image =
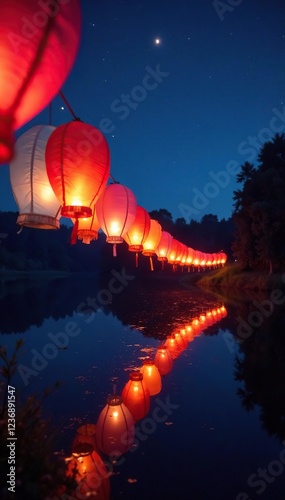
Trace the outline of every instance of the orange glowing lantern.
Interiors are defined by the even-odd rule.
[[[174,337],[171,336],[166,339],[165,344],[166,347],[169,351],[171,355],[172,359],[176,359],[179,355],[180,354],[180,350]]]
[[[187,344],[185,346],[185,343],[180,333],[179,332],[175,332],[173,335],[175,339],[179,352],[180,353],[186,348]]]
[[[189,346],[188,345],[188,337],[187,333],[186,328],[182,328],[179,333],[180,333],[181,338],[183,341],[185,347]]]
[[[95,424],[87,424],[80,426],[77,430],[76,436],[73,442],[72,447],[72,453],[74,457],[78,457],[84,455],[89,455],[96,447],[96,428]]]
[[[150,396],[154,395],[159,394],[162,388],[161,376],[159,371],[157,367],[154,362],[155,361],[149,360],[145,360],[142,367],[140,371],[143,375],[143,380],[147,386],[149,390]]]
[[[211,267],[213,264],[213,255],[210,253],[206,253],[206,265],[207,267]]]
[[[72,498],[83,500],[95,496],[93,497],[99,500],[108,500],[110,496],[110,483],[109,476],[111,475],[107,470],[105,465],[99,454],[92,450],[92,453],[74,458],[68,463],[67,476],[73,477],[77,483],[76,491],[73,494]]]
[[[62,206],[61,211],[62,216],[70,218],[75,218],[76,221],[72,237],[72,243],[76,242],[79,218],[91,217],[92,213],[92,207],[96,202],[105,186],[109,176],[110,168],[110,156],[108,144],[101,131],[90,125],[79,121],[74,121],[57,127],[51,135],[46,146],[46,163],[47,173],[52,187],[56,195]]]
[[[101,228],[107,237],[106,239],[107,243],[113,244],[113,255],[116,256],[116,244],[124,242],[123,238],[124,234],[129,230],[136,217],[137,204],[136,199],[132,191],[128,188],[120,184],[116,183],[107,186],[98,200],[96,207],[96,211],[99,223]]]
[[[4,163],[11,160],[13,156],[13,131],[20,127],[47,106],[60,89],[73,65],[79,44],[81,17],[79,0],[40,2],[36,0],[9,0],[0,2],[0,21],[1,25],[0,38],[0,89],[0,162]]]
[[[194,330],[192,326],[193,325],[187,324],[185,327],[186,332],[187,334],[187,338],[188,342],[194,341],[193,340],[195,336]]]
[[[183,266],[185,266],[187,262],[188,252],[188,247],[184,244],[182,244],[182,252],[180,265]]]
[[[60,226],[59,222],[60,212],[60,204],[54,193],[49,181],[46,170],[45,153],[46,144],[55,127],[40,125],[32,128],[19,137],[15,145],[16,154],[14,159],[10,162],[10,180],[14,197],[19,209],[19,215],[16,222],[21,226],[31,227],[43,229],[58,229]]]
[[[176,256],[174,262],[175,265],[181,264],[181,262],[184,252],[184,245],[179,241],[178,240],[177,251]]]
[[[206,258],[206,253],[202,252],[200,252],[200,264],[203,268],[204,267],[206,266],[206,262],[207,256]]]
[[[193,265],[196,267],[200,266],[201,256],[201,252],[197,250],[194,251],[193,261]]]
[[[178,246],[180,245],[178,241],[174,237],[171,242],[170,248],[167,254],[167,258],[169,263],[173,264],[173,269],[174,271],[174,266],[177,256],[180,247]]]
[[[172,370],[173,366],[173,360],[171,355],[166,345],[163,345],[157,349],[157,351],[155,355],[154,361],[159,371],[162,376],[167,374]]]
[[[78,220],[77,238],[83,242],[85,244],[90,244],[91,241],[96,240],[97,240],[98,236],[98,232],[100,228],[100,226],[99,222],[97,218],[95,207],[93,207],[92,212],[92,216],[87,218],[82,218]],[[74,223],[76,223],[76,220],[73,220]]]
[[[153,272],[153,267],[152,256],[155,255],[156,250],[160,242],[162,230],[161,226],[156,220],[152,219],[150,219],[150,228],[149,233],[143,245],[143,250],[142,254],[145,256],[149,256],[150,258],[150,263],[151,269]]]
[[[132,252],[136,252],[136,267],[138,264],[138,252],[141,252],[143,249],[143,245],[149,233],[150,227],[150,217],[147,211],[142,207],[137,205],[135,218],[131,226],[128,230],[124,235],[123,238],[128,245],[128,250]]]
[[[190,247],[188,247],[188,254],[186,259],[186,263],[189,267],[193,262],[194,254],[194,249]]]
[[[149,410],[150,406],[150,395],[149,390],[146,384],[143,379],[143,374],[137,371],[130,372],[130,380],[126,384],[122,392],[122,399],[124,404],[128,408],[132,415],[135,421],[139,420],[145,417]]]
[[[225,307],[226,306],[221,306],[220,310],[221,309],[222,316],[223,318],[227,316],[227,311]]]
[[[99,449],[107,455],[111,455],[114,459],[127,452],[133,444],[134,438],[134,420],[128,408],[124,405],[121,397],[115,395],[108,397],[106,406],[104,407],[99,416],[96,426],[96,442]]]
[[[218,263],[218,254],[216,253],[211,254],[213,255],[213,265],[215,265],[215,267]]]
[[[167,255],[171,246],[172,238],[171,234],[165,231],[161,231],[161,237],[158,245],[156,249],[156,253],[159,261],[162,261],[162,266],[165,261],[167,261]]]
[[[221,252],[221,262],[222,266],[224,266],[227,260],[227,255],[223,252]]]

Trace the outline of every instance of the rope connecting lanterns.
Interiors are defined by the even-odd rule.
[[[1,86],[0,105],[0,163],[10,161],[10,176],[14,197],[19,209],[18,225],[43,229],[59,229],[61,217],[70,218],[74,225],[70,243],[75,244],[78,239],[87,244],[97,239],[100,230],[105,233],[107,243],[113,244],[113,256],[117,255],[116,244],[126,242],[130,251],[136,253],[136,266],[138,266],[138,253],[150,257],[150,270],[154,271],[153,256],[162,262],[162,269],[167,262],[173,265],[173,270],[193,267],[199,270],[224,265],[227,259],[225,252],[207,254],[189,247],[164,230],[158,221],[150,218],[149,214],[142,206],[138,206],[134,193],[127,187],[116,182],[110,174],[110,153],[108,143],[100,130],[83,122],[77,117],[60,89],[72,66],[78,49],[80,33],[80,15],[79,0],[60,1],[54,0],[52,6],[45,4],[41,11],[37,0],[27,0],[23,3],[19,0],[6,0],[0,4],[0,49],[1,69],[0,82]],[[41,125],[33,128],[21,136],[16,143],[17,157],[13,158],[13,132],[49,104],[56,93],[60,94],[72,115],[74,120],[57,127]],[[107,186],[110,177],[114,182]]]

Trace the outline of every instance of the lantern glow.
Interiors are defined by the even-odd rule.
[[[74,121],[61,125],[54,130],[49,139],[46,146],[46,163],[47,173],[52,187],[56,195],[62,206],[61,215],[70,218],[86,218],[92,216],[92,209],[105,186],[109,176],[110,168],[110,154],[108,145],[102,133],[94,127],[85,123],[78,121]]]
[[[114,458],[121,455],[129,450],[133,443],[134,439],[134,420],[128,408],[124,405],[121,397],[117,396],[109,396],[107,403],[99,415],[96,426],[96,442],[99,449],[107,455],[112,455]]]
[[[22,135],[16,142],[15,147],[16,155],[10,164],[10,179],[14,197],[19,209],[19,215],[17,219],[17,223],[22,226],[44,229],[59,229],[60,204],[53,191],[48,178],[46,170],[45,152],[46,144],[56,127],[40,125],[31,128]]]
[[[160,373],[153,360],[146,360],[143,364],[142,369],[141,367],[140,371],[143,375],[143,379],[147,386],[149,390],[150,395],[152,396],[160,393],[162,386]]]
[[[0,99],[0,162],[4,163],[11,160],[13,156],[13,131],[20,127],[47,106],[60,89],[72,67],[75,59],[79,44],[81,17],[79,0],[71,0],[67,2],[55,1],[53,7],[47,5],[41,6],[39,0],[10,0],[0,2],[0,18],[1,22],[0,43],[0,86],[1,90]]]
[[[146,384],[143,379],[143,374],[139,372],[130,372],[130,380],[126,384],[122,392],[122,399],[124,403],[131,413],[135,421],[139,420],[145,417],[149,410],[150,406],[150,395],[149,390]]]
[[[132,191],[127,187],[117,183],[106,186],[96,205],[96,211],[98,220],[101,228],[107,237],[106,242],[113,244],[113,255],[116,256],[116,244],[124,242],[123,237],[130,227],[135,219],[137,207],[136,199]]]

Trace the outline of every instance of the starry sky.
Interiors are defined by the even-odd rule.
[[[235,179],[241,165],[247,160],[255,163],[261,145],[277,132],[285,132],[285,57],[285,0],[144,0],[82,0],[82,30],[80,47],[75,64],[62,89],[76,115],[82,120],[102,130],[108,142],[111,153],[111,174],[116,180],[130,188],[136,196],[138,204],[150,211],[161,208],[169,210],[175,218],[184,217],[188,223],[192,219],[200,220],[203,215],[210,213],[215,214],[221,219],[231,217],[233,192],[237,187]],[[0,168],[0,211],[17,210],[11,191],[8,166],[3,164]],[[51,106],[53,126],[70,121],[72,117],[61,97],[57,95]],[[47,108],[17,132],[17,137],[34,125],[49,122],[49,109]]]

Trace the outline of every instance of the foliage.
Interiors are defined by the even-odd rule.
[[[263,270],[269,267],[270,274],[274,270],[281,270],[285,262],[285,199],[284,195],[285,189],[285,134],[280,135],[276,134],[272,141],[266,142],[259,151],[257,167],[247,161],[241,168],[241,172],[237,175],[237,182],[242,184],[242,188],[234,192],[234,211],[233,218],[236,226],[236,230],[233,243],[233,250],[242,269]]]
[[[126,243],[119,245],[117,259],[113,258],[111,245],[105,243],[105,235],[99,232],[99,238],[88,246],[79,241],[74,245],[70,245],[71,228],[62,224],[59,231],[50,231],[25,228],[18,234],[16,225],[17,213],[11,212],[0,212],[0,270],[36,271],[90,272],[103,272],[116,267],[120,269],[124,266],[132,268],[134,264],[134,257],[129,251]],[[233,231],[232,219],[219,221],[215,215],[209,214],[204,216],[200,222],[191,220],[188,224],[182,216],[174,221],[170,212],[164,208],[150,212],[150,216],[158,221],[162,226],[163,230],[170,232],[173,237],[195,249],[211,253],[223,250],[230,256]],[[142,257],[141,261],[148,261]],[[144,265],[148,267],[148,262]]]
[[[63,492],[71,493],[77,485],[72,478],[66,476],[67,466],[63,456],[52,453],[55,435],[49,421],[43,419],[41,415],[43,403],[48,395],[58,388],[58,383],[53,388],[45,390],[43,397],[39,401],[36,396],[31,396],[23,403],[16,392],[16,427],[15,434],[17,438],[16,445],[16,493],[8,492],[6,483],[0,493],[2,500],[23,499],[36,500],[41,499],[45,500],[51,497],[58,498]],[[7,478],[7,438],[8,422],[7,403],[8,387],[17,368],[17,354],[23,344],[22,339],[16,342],[15,351],[9,359],[6,348],[0,347],[0,357],[3,365],[0,370],[2,378],[0,382],[0,399],[2,407],[0,425],[0,462],[2,471],[1,476]]]

